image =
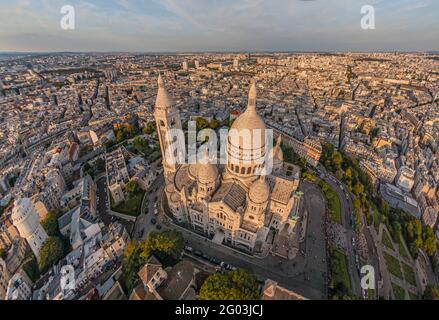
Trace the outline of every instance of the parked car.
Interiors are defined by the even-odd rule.
[[[194,255],[200,257],[204,256],[203,255],[203,252],[199,250],[194,250]]]
[[[188,246],[185,246],[184,249],[185,251],[192,252],[193,251],[192,247]]]
[[[208,260],[211,258],[206,254],[204,253],[203,252],[202,257],[203,259]]]
[[[214,257],[213,256],[210,260],[210,262],[216,265],[221,265],[221,263],[222,261]]]
[[[236,269],[233,265],[229,264],[225,264],[225,268],[230,271],[235,269],[233,269],[234,267]]]
[[[260,284],[264,284],[266,279],[260,276],[257,276],[257,282]]]
[[[155,220],[157,219],[153,218],[152,217],[151,222],[154,226],[155,225],[157,221]]]
[[[162,226],[160,225],[156,225],[157,230],[161,230]]]

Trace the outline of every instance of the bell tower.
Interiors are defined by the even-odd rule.
[[[165,179],[176,172],[179,166],[184,160],[185,148],[184,137],[179,112],[175,105],[173,100],[169,95],[165,87],[161,75],[158,76],[158,91],[155,106],[154,115],[156,122],[156,126],[160,144]]]

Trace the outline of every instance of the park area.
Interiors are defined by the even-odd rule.
[[[401,271],[401,267],[398,259],[397,259],[391,255],[385,252],[384,251],[384,256],[388,270],[389,272],[400,279],[403,279],[403,276]]]
[[[331,278],[330,287],[332,291],[331,295],[333,299],[335,298],[342,299],[347,296],[351,296],[352,292],[349,274],[347,258],[343,252],[336,248],[331,246],[329,250],[330,256],[330,266]]]
[[[139,189],[132,193],[128,195],[128,196],[125,201],[122,202],[116,206],[114,206],[114,202],[112,198],[111,200],[111,207],[113,211],[133,216],[138,216],[141,212],[141,206],[143,197],[145,192],[139,188]]]
[[[329,214],[332,220],[337,223],[342,224],[341,207],[340,200],[336,192],[331,188],[329,184],[322,180],[319,183],[319,185],[324,194],[328,204],[328,208]]]

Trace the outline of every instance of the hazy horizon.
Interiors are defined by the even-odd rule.
[[[117,52],[158,53],[223,52],[414,52],[439,51],[439,1],[427,0],[255,0],[144,0],[89,1],[77,0],[66,2],[62,0],[0,0],[0,52],[38,53],[73,52]],[[75,8],[75,30],[61,30],[61,7],[68,4]],[[372,5],[375,9],[375,30],[363,30],[360,25],[362,15],[360,11],[363,5]]]

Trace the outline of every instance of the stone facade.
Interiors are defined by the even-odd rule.
[[[214,164],[207,152],[193,164],[176,164],[178,148],[174,153],[167,151],[170,144],[177,141],[169,132],[172,129],[181,128],[179,113],[163,84],[163,80],[159,77],[159,89],[155,109],[155,115],[163,159],[163,165],[165,174],[167,205],[175,220],[209,236],[218,243],[223,242],[231,246],[250,252],[258,251],[267,241],[268,235],[287,230],[289,235],[295,232],[300,213],[299,211],[301,198],[296,191],[299,185],[300,169],[296,166],[284,162],[279,139],[266,158],[265,143],[266,126],[256,111],[256,84],[252,85],[249,94],[247,110],[235,120],[228,137],[227,148],[227,163],[223,165]],[[232,136],[232,132],[240,134],[244,129],[261,136],[261,143],[255,147],[245,148],[241,139]],[[268,175],[265,170],[267,158],[271,160],[273,170]]]

